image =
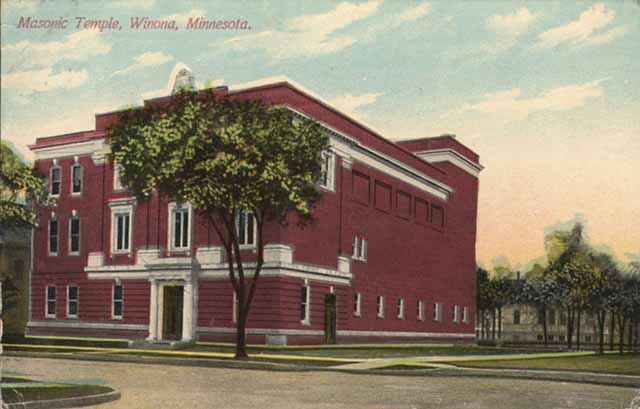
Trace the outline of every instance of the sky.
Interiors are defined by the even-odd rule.
[[[621,262],[640,261],[640,11],[640,0],[621,0],[609,2],[569,1],[341,1],[195,1],[125,0],[106,3],[90,0],[30,1],[2,0],[1,133],[28,161],[34,158],[26,146],[39,137],[94,128],[94,115],[168,93],[168,79],[176,67],[189,66],[199,84],[238,84],[278,75],[286,75],[392,140],[450,133],[478,153],[485,168],[480,176],[477,252],[478,262],[486,267],[507,262],[514,268],[522,268],[544,255],[544,234],[581,220],[592,245],[610,252]],[[187,30],[188,18],[238,22],[241,29]],[[132,19],[175,21],[176,29],[136,29],[131,26]],[[66,28],[18,28],[21,17],[40,27],[67,18]],[[84,28],[83,24],[112,19],[100,29]]]

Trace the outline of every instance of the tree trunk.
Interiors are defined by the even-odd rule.
[[[238,312],[237,329],[236,350],[235,359],[247,359],[248,357],[246,350],[246,315],[243,307],[241,306],[243,303],[241,300],[238,304]]]
[[[548,345],[548,336],[547,317],[547,312],[546,307],[543,306],[541,309],[543,321],[543,334],[544,344],[546,348]]]
[[[633,349],[633,334],[634,320],[632,317],[629,321],[628,340],[627,346],[627,350],[631,352]]]
[[[567,348],[570,349],[572,348],[574,319],[574,315],[575,313],[572,308],[568,307],[567,310]]]
[[[582,313],[581,309],[577,309],[576,328],[576,348],[579,352],[580,348],[581,326],[581,317]]]
[[[603,309],[597,312],[597,321],[598,329],[597,327],[598,337],[598,354],[604,354],[604,328],[606,316],[606,310]]]
[[[609,344],[609,350],[613,350],[614,348],[614,339],[615,325],[616,315],[614,311],[612,309],[611,314],[610,323]]]
[[[626,317],[621,313],[620,312],[618,320],[619,328],[619,343],[618,348],[620,353],[622,354],[624,349],[624,333],[626,325]]]
[[[492,340],[495,340],[496,338],[496,313],[495,308],[492,312]]]
[[[499,307],[498,310],[498,339],[501,339],[502,337],[502,307]]]

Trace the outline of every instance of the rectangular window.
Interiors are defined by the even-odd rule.
[[[458,323],[460,319],[460,316],[459,311],[460,313],[459,305],[454,305],[453,311],[453,315],[452,319],[454,323]]]
[[[417,319],[420,321],[424,321],[425,317],[424,301],[418,301],[417,306]]]
[[[71,169],[72,181],[72,194],[78,194],[82,192],[82,166],[77,163],[72,165]]]
[[[517,310],[517,309],[513,311],[513,324],[515,325],[519,325],[520,323],[520,310]]]
[[[310,290],[309,286],[305,285],[305,286],[301,287],[300,310],[300,319],[302,323],[308,325],[310,322]]]
[[[131,225],[130,227],[131,218],[131,214],[128,212],[124,213],[114,213],[114,219],[113,252],[128,252],[130,249]]]
[[[240,246],[250,247],[254,247],[256,244],[256,231],[255,227],[256,223],[255,218],[252,212],[243,210],[239,210],[237,214],[236,219],[236,229],[238,237],[238,242]]]
[[[112,319],[123,319],[123,308],[124,304],[123,293],[123,285],[113,285],[112,309]]]
[[[353,251],[352,258],[356,260],[365,261],[367,260],[367,240],[362,237],[355,235],[353,241]]]
[[[58,252],[58,221],[55,217],[49,220],[49,255],[55,256]]]
[[[71,255],[75,255],[79,254],[80,250],[80,219],[74,215],[70,220],[70,224],[69,231],[70,231],[69,252]]]
[[[334,190],[335,168],[335,154],[328,152],[323,152],[322,155],[321,173],[319,183],[321,186],[330,190]]]
[[[434,321],[438,322],[442,321],[442,303],[434,303]]]
[[[377,299],[377,317],[380,318],[384,318],[384,297],[382,296],[378,296]]]
[[[77,286],[67,286],[67,318],[78,318],[79,294],[79,290]]]
[[[114,164],[113,171],[113,189],[114,191],[118,191],[123,190],[123,187],[120,176],[120,172],[121,166],[118,164]]]
[[[397,301],[397,318],[400,319],[404,319],[405,313],[404,303],[404,299],[402,298],[398,298]]]
[[[360,317],[361,315],[361,294],[357,292],[355,292],[354,295],[354,316]]]
[[[190,234],[189,217],[190,209],[186,207],[182,207],[179,205],[173,205],[171,212],[171,249],[178,250],[187,250],[190,246]]]
[[[463,322],[465,323],[469,323],[469,311],[468,307],[464,307],[463,310]]]
[[[56,318],[56,286],[48,286],[46,289],[46,314],[45,312],[47,318]]]
[[[52,196],[57,196],[60,194],[61,182],[61,170],[59,166],[55,166],[51,168],[50,182],[51,184],[50,191]]]

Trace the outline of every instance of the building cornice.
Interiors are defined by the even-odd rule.
[[[420,158],[429,163],[448,162],[458,167],[473,176],[478,177],[480,172],[485,168],[483,166],[474,162],[452,149],[439,149],[415,152],[415,155]]]

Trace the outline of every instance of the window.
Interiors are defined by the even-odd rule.
[[[433,320],[437,322],[438,322],[442,321],[442,303],[434,303],[434,316]]]
[[[554,341],[554,335],[548,335],[548,340],[550,341]]]
[[[255,218],[252,212],[243,210],[239,210],[237,214],[236,219],[236,227],[238,238],[238,242],[240,246],[249,247],[254,247],[256,243],[256,232],[255,225],[256,223]]]
[[[52,196],[57,196],[60,194],[61,182],[61,170],[59,166],[55,165],[51,168],[50,181],[51,185],[50,188],[50,192]]]
[[[79,290],[77,286],[67,286],[67,318],[78,318],[79,293]]]
[[[397,315],[398,319],[404,319],[405,313],[404,302],[403,298],[398,298],[397,301]]]
[[[585,342],[590,342],[592,341],[592,337],[590,335],[586,335],[584,339]]]
[[[330,190],[334,191],[335,167],[335,154],[328,152],[323,152],[322,156],[321,175],[319,180],[319,184],[323,187]]]
[[[539,324],[543,324],[544,320],[544,313],[543,309],[538,309],[537,313],[537,323]]]
[[[384,318],[384,297],[382,296],[377,296],[377,317],[380,318]]]
[[[424,321],[425,317],[424,302],[422,301],[418,301],[417,306],[417,319],[420,321]]]
[[[459,311],[460,313],[459,305],[454,305],[452,317],[452,319],[454,323],[458,323],[460,319],[460,316]]]
[[[559,319],[560,325],[567,325],[567,317],[566,312],[562,311],[561,310]]]
[[[69,229],[70,235],[69,246],[69,254],[74,255],[78,255],[80,252],[80,219],[74,215],[70,220],[70,225]]]
[[[538,341],[542,341],[543,339],[543,335],[538,334],[536,338]]]
[[[360,317],[361,315],[361,294],[357,292],[355,292],[354,295],[354,316]]]
[[[114,232],[113,237],[113,253],[129,252],[130,248],[131,228],[130,223],[131,216],[130,212],[116,212],[114,215],[114,224],[113,228]]]
[[[46,289],[46,312],[45,314],[47,318],[56,318],[56,286],[48,286]]]
[[[123,190],[123,187],[120,176],[120,172],[121,166],[118,164],[114,164],[113,171],[113,189],[114,191],[118,191]]]
[[[520,323],[520,310],[517,309],[513,311],[513,324],[515,325],[519,325]]]
[[[565,336],[563,335],[561,335],[558,337],[560,342],[561,340],[562,342],[565,341]],[[552,340],[552,337],[551,338]]]
[[[237,322],[238,318],[238,297],[236,292],[234,289],[233,293],[232,316],[232,320],[235,324]]]
[[[123,286],[117,284],[113,286],[112,303],[112,319],[123,319],[123,308],[124,304],[123,295]]]
[[[353,253],[352,258],[356,260],[367,261],[367,240],[362,237],[355,235],[353,241]]]
[[[547,314],[548,314],[549,325],[555,325],[556,323],[556,312],[554,309],[550,309]]]
[[[182,204],[171,203],[169,204],[170,218],[170,224],[171,228],[170,235],[170,243],[169,248],[172,250],[184,251],[190,248],[190,235],[191,230],[190,221],[190,206]]]
[[[82,175],[83,171],[82,166],[78,163],[74,163],[71,168],[72,184],[72,194],[78,194],[82,192]]]
[[[464,307],[463,310],[463,322],[465,323],[469,323],[469,311],[468,307]]]
[[[303,324],[308,325],[310,322],[310,286],[306,285],[301,287],[301,291],[300,306],[301,304],[300,313],[300,319]]]
[[[55,256],[58,252],[58,220],[54,217],[49,220],[49,255]]]

